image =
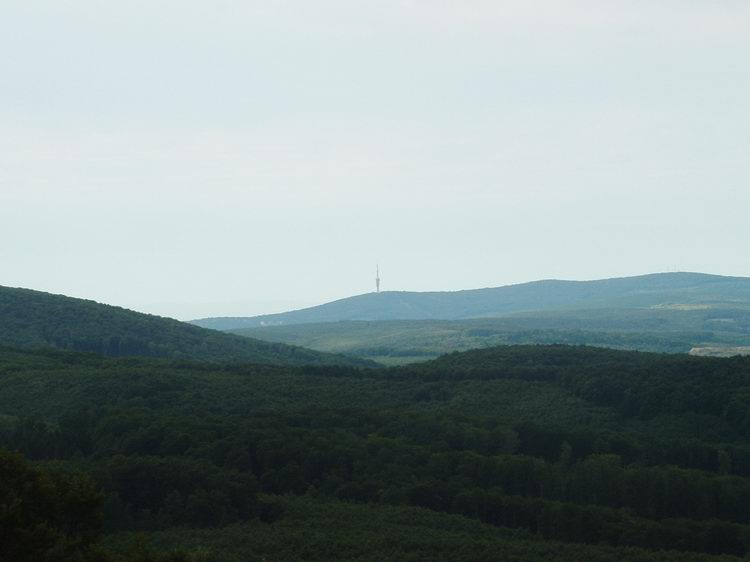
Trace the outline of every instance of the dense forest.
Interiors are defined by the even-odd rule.
[[[97,353],[110,356],[142,356],[176,358],[218,362],[232,361],[302,365],[307,364],[329,364],[372,365],[370,361],[333,355],[280,343],[271,343],[250,338],[243,338],[202,328],[175,320],[131,311],[90,301],[24,289],[0,287],[0,345],[29,348],[55,347],[68,350]]]
[[[120,358],[60,351],[0,349],[0,446],[26,458],[2,453],[0,467],[10,466],[25,479],[54,482],[49,503],[58,507],[38,513],[5,512],[6,520],[37,521],[52,533],[49,541],[21,560],[112,559],[123,556],[218,561],[278,559],[609,560],[731,560],[750,554],[750,358],[715,359],[563,346],[511,346],[450,354],[434,361],[390,369],[361,369],[344,366],[221,365],[170,359]],[[27,524],[20,523],[3,534],[0,549],[19,543]],[[26,500],[10,501],[17,487],[0,487],[0,503],[22,509]]]

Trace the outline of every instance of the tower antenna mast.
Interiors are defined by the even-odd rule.
[[[380,293],[380,283],[379,270],[379,266],[380,265],[376,264],[376,293]]]

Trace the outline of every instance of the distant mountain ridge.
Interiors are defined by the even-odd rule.
[[[750,307],[750,278],[721,276],[700,273],[681,272],[652,274],[632,277],[585,281],[546,280],[499,287],[448,292],[406,292],[397,291],[363,294],[304,309],[276,314],[248,317],[205,318],[191,321],[196,325],[217,330],[233,330],[256,327],[346,321],[419,320],[452,320],[500,317],[521,313],[574,309],[631,308],[714,306]]]
[[[56,348],[115,356],[141,356],[199,360],[217,362],[246,362],[291,365],[329,365],[372,366],[373,362],[315,351],[296,346],[221,333],[172,319],[140,313],[91,301],[25,289],[0,286],[0,345],[21,348]]]

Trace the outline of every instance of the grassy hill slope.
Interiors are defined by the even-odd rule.
[[[63,349],[98,353],[110,356],[140,356],[165,357],[213,361],[235,361],[286,364],[335,364],[366,365],[366,361],[341,357],[280,343],[272,343],[221,333],[171,319],[136,312],[87,300],[78,299],[25,289],[0,287],[0,345],[28,348],[53,347]]]

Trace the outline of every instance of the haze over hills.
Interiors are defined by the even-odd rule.
[[[248,317],[207,318],[191,321],[195,325],[218,330],[233,330],[256,327],[360,320],[364,321],[441,319],[449,320],[500,317],[529,312],[616,308],[620,309],[669,308],[683,310],[698,307],[750,307],[750,278],[721,276],[697,273],[663,273],[632,277],[587,281],[548,280],[491,288],[446,292],[417,292],[395,291],[359,295],[304,309],[276,314]]]
[[[325,365],[373,365],[367,361],[329,354],[280,343],[273,343],[221,333],[171,319],[136,312],[91,301],[25,289],[0,287],[0,345],[24,348],[40,348],[51,347],[69,350],[99,353],[110,356],[142,356],[230,362],[247,362],[294,365],[314,364]]]

